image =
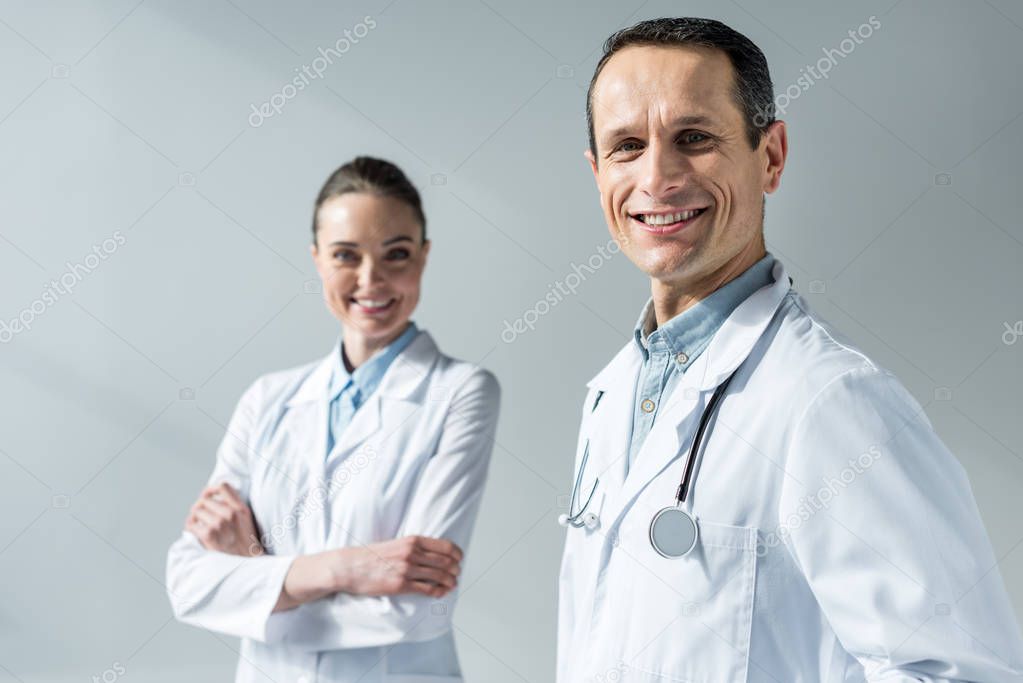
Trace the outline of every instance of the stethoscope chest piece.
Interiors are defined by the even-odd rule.
[[[669,559],[681,558],[693,550],[698,540],[698,526],[694,517],[676,505],[662,508],[651,520],[649,532],[651,546],[662,556]]]
[[[669,560],[683,557],[692,551],[698,540],[698,525],[694,516],[682,509],[687,499],[694,469],[694,464],[701,451],[702,441],[710,419],[728,387],[737,370],[733,370],[724,382],[717,387],[701,417],[695,435],[685,462],[682,478],[676,493],[675,505],[663,508],[655,514],[650,523],[649,535],[650,543],[657,553]]]

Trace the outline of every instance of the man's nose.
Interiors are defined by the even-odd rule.
[[[638,185],[640,190],[654,200],[661,200],[679,189],[682,183],[683,170],[679,155],[671,146],[658,142],[654,142],[649,145],[643,157],[641,174]]]

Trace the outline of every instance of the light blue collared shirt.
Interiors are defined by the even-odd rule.
[[[721,325],[738,305],[759,289],[774,282],[772,273],[775,257],[768,253],[741,274],[672,319],[657,328],[652,298],[646,303],[635,328],[634,337],[644,359],[639,373],[627,464],[627,471],[631,466],[653,424],[662,400],[670,395],[680,376],[688,369],[707,346]]]
[[[411,320],[405,331],[386,347],[377,351],[365,362],[349,374],[343,358],[343,340],[339,340],[337,347],[337,362],[334,367],[328,393],[329,409],[327,444],[327,456],[333,450],[336,440],[351,421],[358,408],[369,398],[379,385],[386,371],[394,360],[411,342],[418,335],[418,328]]]

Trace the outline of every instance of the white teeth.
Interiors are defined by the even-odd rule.
[[[697,209],[671,214],[652,215],[644,214],[640,214],[640,219],[648,225],[667,225],[690,219],[698,214],[701,210]]]
[[[355,302],[359,305],[368,308],[379,308],[388,305],[391,301],[390,299],[386,300],[377,300],[359,299],[355,299]]]

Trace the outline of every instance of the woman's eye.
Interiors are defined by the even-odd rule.
[[[358,261],[358,257],[356,253],[349,251],[343,250],[334,254],[335,260],[342,263],[354,263]]]
[[[410,257],[410,253],[407,249],[403,248],[396,248],[389,251],[387,256],[389,260],[404,260]]]

